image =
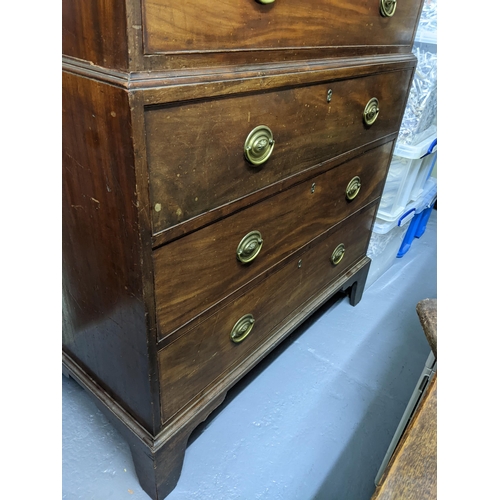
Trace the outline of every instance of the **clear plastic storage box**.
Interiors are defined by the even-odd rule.
[[[402,216],[408,203],[415,200],[420,196],[425,183],[432,171],[437,158],[437,130],[435,126],[431,126],[424,134],[425,138],[419,144],[412,146],[397,143],[395,148],[378,211],[377,217],[386,221],[392,222]]]
[[[437,197],[437,182],[435,178],[429,177],[426,182],[421,194],[417,200],[409,203],[399,217],[388,221],[377,217],[374,226],[367,253],[372,262],[370,268],[366,284],[367,288],[372,284],[392,266],[398,257],[403,257],[408,251],[414,238],[422,236],[425,231],[427,222]]]
[[[371,263],[365,287],[369,287],[392,266],[396,259],[397,255],[414,214],[414,210],[410,210],[399,218],[391,222],[385,221],[377,218],[374,226],[367,253],[367,256],[371,259]]]

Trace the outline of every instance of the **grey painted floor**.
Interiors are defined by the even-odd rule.
[[[415,311],[416,302],[436,295],[436,227],[437,211],[433,211],[424,236],[414,241],[408,253],[366,290],[360,303],[353,309],[345,297],[330,301],[295,332],[251,373],[230,391],[223,405],[195,430],[188,446],[180,481],[167,500],[255,500],[369,500],[374,490],[374,478],[430,351]],[[149,499],[138,484],[129,450],[124,441],[95,406],[88,395],[73,381],[63,377],[63,473],[62,480],[63,498],[67,500]]]

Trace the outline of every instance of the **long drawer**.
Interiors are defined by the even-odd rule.
[[[148,108],[145,114],[153,229],[155,233],[242,197],[350,150],[397,132],[404,108],[406,95],[412,70],[381,73],[353,79],[219,99],[194,101],[168,107]],[[364,112],[367,105],[374,98],[378,99],[378,114],[371,126],[365,123]],[[268,159],[259,165],[251,163],[269,155]],[[266,126],[272,134],[263,129],[252,134],[258,126]],[[272,137],[273,144],[266,143],[266,137]],[[245,143],[251,150],[245,154]]]
[[[420,2],[392,2],[385,0],[318,0],[314,2],[301,0],[277,0],[271,3],[263,0],[220,0],[216,2],[208,0],[144,0],[144,33],[145,53],[150,54],[185,52],[229,52],[251,50],[274,50],[298,48],[325,48],[339,46],[386,46],[393,45],[410,46],[414,28],[418,19]]]
[[[159,352],[162,419],[166,421],[220,377],[251,354],[283,324],[300,311],[316,295],[364,256],[368,245],[372,223],[376,208],[376,202],[332,228],[326,237],[316,244],[307,246],[282,268],[204,321],[195,329],[180,337]],[[342,244],[344,249],[340,262],[334,265],[331,256]]]
[[[225,219],[188,235],[154,251],[155,287],[159,339],[168,335],[245,284],[324,232],[330,227],[380,196],[388,167],[393,142],[389,142],[339,166],[263,201]],[[348,185],[353,192],[347,195]]]

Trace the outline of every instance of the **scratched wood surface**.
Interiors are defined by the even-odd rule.
[[[423,400],[409,424],[402,437],[400,442],[393,455],[380,484],[373,495],[371,500],[432,500],[437,498],[437,375],[435,375],[428,388]]]
[[[101,386],[148,430],[153,430],[149,378],[143,273],[145,259],[136,227],[139,215],[133,148],[131,138],[131,119],[127,93],[115,87],[64,72],[62,99],[62,166],[62,226],[63,318],[63,344],[65,352],[86,369]]]

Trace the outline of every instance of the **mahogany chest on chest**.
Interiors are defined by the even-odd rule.
[[[422,0],[319,0],[308,2],[296,0],[186,0],[177,3],[171,0],[63,0],[63,369],[89,391],[130,444],[141,486],[153,499],[162,499],[174,488],[180,474],[187,440],[192,430],[222,402],[228,389],[334,293],[345,290],[354,306],[361,298],[370,262],[365,254],[416,64],[411,48],[421,8]]]

